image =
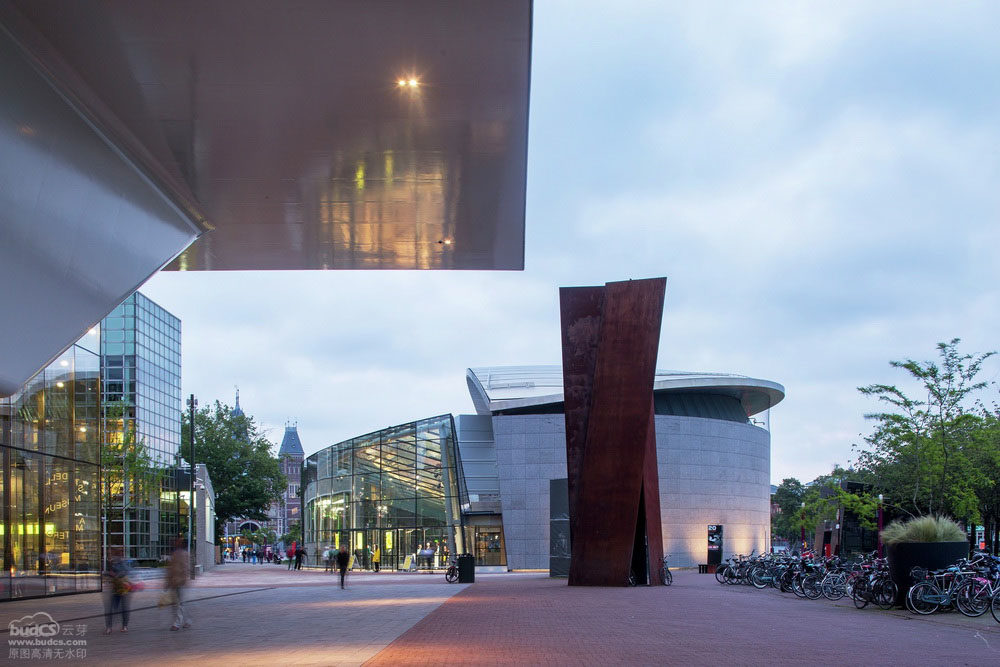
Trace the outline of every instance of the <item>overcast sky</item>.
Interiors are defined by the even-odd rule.
[[[935,359],[935,344],[958,336],[969,353],[998,349],[1000,234],[1000,39],[1000,3],[911,2],[761,3],[567,2],[535,1],[524,273],[378,272],[162,273],[141,290],[183,320],[183,390],[204,404],[217,398],[231,404],[238,384],[243,408],[280,441],[286,419],[296,421],[306,453],[382,427],[443,413],[473,413],[464,378],[467,366],[560,363],[558,287],[666,275],[668,280],[658,368],[741,373],[782,383],[788,396],[770,412],[773,482],[792,475],[806,481],[850,460],[852,444],[871,428],[862,415],[876,406],[856,392],[859,385],[904,380],[889,359]],[[997,380],[1000,363],[989,362],[983,379]]]

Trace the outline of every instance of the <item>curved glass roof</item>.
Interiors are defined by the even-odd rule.
[[[500,411],[546,405],[563,402],[563,385],[562,368],[558,365],[534,365],[467,368],[467,381],[472,399],[478,414],[490,414]],[[738,399],[749,416],[765,411],[782,400],[785,395],[784,386],[771,381],[733,374],[668,370],[656,369],[654,379],[653,392],[690,393],[706,393],[730,396]]]

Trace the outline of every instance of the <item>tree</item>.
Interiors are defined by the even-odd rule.
[[[134,419],[130,417],[129,405],[120,401],[106,404],[104,410],[105,443],[101,450],[101,464],[105,519],[104,537],[107,541],[110,523],[120,523],[122,530],[123,557],[131,557],[131,516],[136,507],[147,507],[159,502],[159,491],[167,468],[152,457],[143,439],[137,438]]]
[[[786,478],[781,482],[772,498],[772,502],[777,506],[777,510],[773,516],[772,523],[772,536],[787,540],[790,544],[799,541],[801,527],[799,522],[805,489],[802,483],[794,478]]]
[[[267,510],[287,486],[287,480],[281,471],[277,458],[271,454],[272,444],[260,433],[253,418],[242,415],[232,416],[230,406],[215,401],[214,405],[200,409],[195,415],[195,450],[196,463],[205,463],[216,494],[216,533],[222,535],[222,526],[228,521],[240,517],[262,521],[267,520]],[[184,412],[182,428],[183,443],[189,443],[190,421],[188,414]]]
[[[913,515],[948,514],[974,526],[983,516],[982,510],[990,495],[987,490],[992,485],[988,469],[991,449],[984,435],[988,430],[991,415],[974,398],[988,383],[976,380],[985,361],[996,353],[991,352],[975,355],[958,353],[959,338],[937,345],[939,361],[891,361],[890,366],[906,371],[912,380],[916,380],[925,394],[923,399],[913,398],[895,385],[876,384],[858,388],[860,392],[890,406],[890,410],[864,415],[876,422],[875,429],[858,448],[857,466],[874,480],[875,492],[883,492],[895,510]]]
[[[301,521],[297,521],[290,524],[289,532],[282,535],[280,539],[283,544],[287,546],[291,544],[292,542],[301,543],[302,539]]]
[[[948,343],[938,343],[940,365],[931,361],[919,362],[912,360],[890,362],[891,366],[904,370],[921,385],[927,396],[923,400],[912,398],[896,386],[877,384],[858,388],[861,393],[893,406],[895,410],[864,415],[877,422],[874,432],[864,439],[869,447],[860,449],[858,460],[860,466],[882,478],[882,485],[896,487],[896,505],[914,514],[949,513],[962,518],[969,518],[976,502],[974,495],[964,482],[969,472],[967,448],[980,419],[970,411],[970,398],[987,384],[975,381],[983,362],[995,353],[991,352],[975,356],[958,354],[957,347],[960,340],[956,338]]]

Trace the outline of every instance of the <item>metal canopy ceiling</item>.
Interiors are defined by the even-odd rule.
[[[161,188],[211,229],[166,268],[182,270],[284,269],[522,269],[531,23],[531,0],[320,0],[297,2],[251,2],[231,0],[13,0],[8,2],[38,39],[25,40],[61,86],[83,101],[102,129],[128,150]]]
[[[226,0],[0,0],[0,189],[0,279],[8,288],[0,291],[0,396],[11,394],[162,267],[179,270],[286,269],[522,269],[531,23],[531,0],[325,0],[261,2]]]

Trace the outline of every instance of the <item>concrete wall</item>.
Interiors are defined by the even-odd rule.
[[[493,424],[508,567],[512,569],[549,569],[549,479],[566,477],[565,426],[563,415],[493,416]]]
[[[750,425],[707,418],[656,416],[656,426],[664,552],[671,555],[671,564],[681,567],[705,562],[707,555],[707,524],[724,524],[724,556],[766,549],[770,528],[769,495],[770,436],[766,430]],[[549,479],[566,477],[564,420],[562,415],[527,415],[523,416],[494,416],[493,425],[508,564],[511,569],[547,569],[549,561]]]
[[[664,552],[671,555],[671,565],[684,566],[705,563],[707,558],[707,524],[723,524],[723,558],[738,552],[746,554],[755,548],[759,553],[767,547],[770,530],[770,437],[767,431],[753,425],[701,418],[656,416],[656,431]]]

